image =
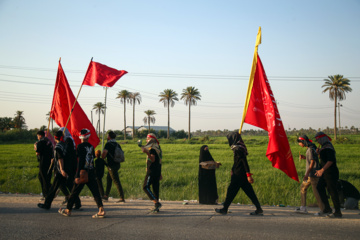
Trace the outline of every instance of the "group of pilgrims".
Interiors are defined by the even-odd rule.
[[[119,178],[120,162],[116,160],[116,149],[122,147],[115,141],[116,135],[112,130],[107,133],[107,141],[102,152],[99,150],[95,151],[94,147],[88,142],[91,132],[87,129],[82,129],[79,134],[81,142],[77,147],[68,129],[61,128],[54,136],[56,146],[46,137],[44,131],[38,131],[37,136],[38,140],[34,146],[39,163],[39,178],[41,185],[44,202],[38,204],[38,208],[50,209],[54,199],[60,191],[65,195],[65,200],[62,204],[67,206],[58,210],[59,214],[66,216],[71,216],[73,210],[82,210],[79,195],[86,184],[93,196],[99,210],[91,218],[104,218],[106,214],[103,202],[108,200],[113,182],[120,197],[118,203],[125,203],[124,192]],[[307,148],[305,157],[301,154],[301,158],[306,159],[306,170],[301,187],[301,207],[294,210],[300,213],[307,213],[306,204],[306,197],[307,189],[311,185],[319,207],[321,211],[316,215],[321,215],[338,218],[342,218],[341,207],[341,198],[344,194],[339,196],[339,172],[336,162],[336,155],[335,150],[331,142],[331,138],[322,132],[318,132],[315,136],[316,141],[321,145],[318,149],[306,135],[300,136],[297,140],[300,146]],[[223,207],[214,209],[217,214],[227,214],[231,204],[241,188],[257,208],[250,215],[263,216],[263,210],[252,185],[254,181],[247,159],[248,150],[239,132],[231,132],[226,136],[233,155],[233,165],[231,169],[231,177]],[[146,174],[143,185],[143,190],[154,204],[153,212],[158,212],[162,205],[159,200],[160,179],[162,179],[161,168],[163,154],[158,140],[155,134],[148,133],[145,146],[140,146],[142,152],[146,154]],[[200,204],[219,205],[215,170],[222,165],[214,160],[207,145],[203,145],[200,149],[198,183]],[[355,189],[352,196],[347,196],[347,206],[357,208],[360,195],[356,188],[349,184]],[[105,192],[102,181],[105,165],[108,170],[106,180],[106,190]],[[334,213],[330,206],[326,190],[326,188],[331,198],[334,206]],[[52,173],[55,174],[51,185]],[[349,182],[343,181],[345,185]]]

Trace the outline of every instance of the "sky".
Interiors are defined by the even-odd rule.
[[[199,90],[201,97],[196,106],[191,106],[191,131],[220,130],[234,130],[240,127],[258,28],[262,28],[262,42],[258,50],[278,106],[285,129],[323,129],[334,126],[334,102],[330,100],[328,93],[322,93],[324,81],[328,76],[340,74],[351,80],[352,92],[347,93],[340,109],[341,127],[360,127],[360,67],[359,63],[360,49],[360,0],[248,1],[211,0],[153,1],[81,1],[0,0],[0,117],[13,117],[18,110],[23,111],[27,127],[31,129],[47,125],[46,114],[50,111],[59,58],[75,97],[78,93],[91,58],[95,61],[116,69],[129,71],[107,93],[106,129],[122,130],[124,126],[124,106],[116,97],[121,90],[141,93],[142,103],[135,106],[135,126],[142,126],[146,110],[155,110],[155,126],[167,126],[167,109],[159,100],[159,94],[167,88],[178,92],[179,100],[170,111],[170,124],[173,129],[188,131],[188,108],[180,97],[185,88],[192,86]],[[96,122],[99,117],[92,108],[95,103],[104,102],[105,94],[103,87],[97,85],[93,87],[84,86],[79,94],[78,101],[89,118]],[[132,126],[132,105],[126,104],[126,126]],[[245,123],[243,129],[258,129]]]

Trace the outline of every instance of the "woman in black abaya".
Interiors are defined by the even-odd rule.
[[[215,169],[204,169],[200,164],[199,167],[199,173],[198,177],[199,181],[199,203],[202,204],[217,204],[218,198],[216,179],[215,173]],[[208,149],[208,145],[204,145],[200,148],[200,152],[199,163],[207,161],[214,161]]]

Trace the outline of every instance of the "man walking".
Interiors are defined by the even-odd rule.
[[[108,169],[106,190],[105,194],[103,198],[104,200],[108,200],[108,196],[109,196],[113,181],[116,186],[117,190],[120,197],[119,203],[123,202],[124,204],[125,200],[124,193],[119,177],[119,173],[118,172],[120,168],[120,163],[114,161],[115,151],[116,146],[121,148],[121,146],[116,142],[115,137],[116,139],[116,134],[112,131],[110,131],[107,136],[108,141],[107,142],[103,150],[102,157],[103,159],[107,158]]]

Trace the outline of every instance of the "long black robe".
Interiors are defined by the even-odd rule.
[[[203,169],[199,164],[199,173],[198,178],[199,182],[199,203],[202,204],[217,204],[218,197],[216,179],[215,173],[215,169]],[[211,155],[209,151],[204,149],[208,146],[204,145],[200,148],[200,152],[199,163],[206,161],[212,161],[214,160]]]

